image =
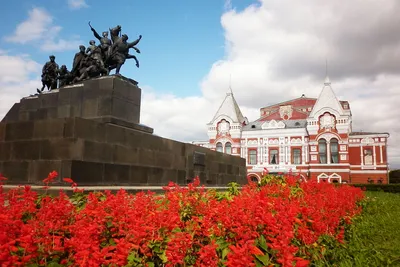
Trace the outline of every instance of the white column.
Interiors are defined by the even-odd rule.
[[[326,150],[327,162],[329,164],[331,163],[330,150],[330,141],[327,141],[327,146]]]
[[[380,145],[380,163],[383,163],[383,152],[382,145]]]
[[[361,165],[364,165],[363,154],[363,149],[361,144],[360,146],[360,153],[361,161]]]
[[[309,153],[308,155],[309,151],[309,148],[308,150],[309,146],[310,145],[307,145],[304,147],[305,151],[305,162],[308,162],[309,160]]]
[[[289,162],[288,157],[288,147],[286,144],[285,149],[285,163]]]
[[[375,167],[376,165],[376,147],[374,144],[373,149],[373,163]]]

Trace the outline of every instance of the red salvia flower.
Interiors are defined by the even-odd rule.
[[[70,178],[63,178],[63,181],[68,183],[72,184],[75,182]]]
[[[325,248],[319,241],[322,235],[331,236],[336,243],[344,242],[345,224],[350,224],[361,211],[358,202],[364,198],[364,193],[360,189],[345,185],[338,187],[328,184],[314,182],[300,183],[297,177],[286,175],[284,186],[279,179],[261,187],[253,182],[243,187],[240,194],[227,197],[222,197],[214,191],[208,191],[200,185],[200,180],[197,176],[186,188],[170,182],[164,189],[165,193],[161,196],[150,192],[141,192],[134,195],[121,190],[114,194],[108,191],[87,193],[71,200],[62,190],[57,197],[40,196],[28,186],[15,188],[5,192],[0,188],[0,266],[12,266],[45,265],[52,262],[68,266],[106,266],[145,265],[150,262],[161,265],[170,266],[182,265],[191,266],[254,266],[262,260],[269,259],[265,266],[293,266],[304,267],[312,264],[312,259],[322,255]],[[82,191],[71,178],[63,178],[64,182],[69,183],[76,193]],[[46,187],[59,175],[52,171],[44,181]]]

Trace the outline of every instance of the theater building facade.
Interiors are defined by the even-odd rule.
[[[303,95],[298,98],[266,107],[260,108],[260,116],[257,120],[250,122],[243,115],[231,91],[227,93],[221,105],[213,118],[207,125],[209,140],[193,142],[194,144],[224,153],[236,155],[246,159],[248,175],[252,180],[260,180],[264,172],[279,174],[291,172],[299,175],[303,181],[315,180],[322,182],[353,183],[388,183],[388,175],[387,140],[390,134],[383,132],[352,132],[352,115],[349,102],[338,100],[327,77],[318,98],[309,98]]]

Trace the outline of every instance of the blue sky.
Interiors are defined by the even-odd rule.
[[[28,12],[33,8],[40,8],[46,10],[54,19],[52,24],[62,26],[58,37],[68,40],[73,39],[83,41],[86,47],[89,40],[94,39],[89,27],[88,20],[99,33],[119,24],[122,26],[122,32],[127,34],[132,42],[140,34],[144,37],[138,46],[142,52],[138,57],[140,64],[140,69],[136,68],[133,60],[128,61],[122,69],[121,73],[136,80],[142,85],[150,86],[158,91],[170,93],[180,96],[194,95],[200,93],[199,83],[207,73],[214,62],[224,57],[224,34],[220,22],[221,16],[225,9],[226,2],[222,0],[178,0],[160,1],[148,0],[136,1],[132,0],[108,1],[87,1],[88,7],[77,9],[70,9],[66,0],[44,0],[38,1],[18,0],[9,2],[0,10],[0,15],[5,23],[0,24],[0,29],[4,36],[12,35],[17,25],[28,18]],[[41,51],[35,43],[17,44],[8,42],[2,37],[0,45],[2,49],[8,50],[11,54],[22,53],[31,55],[32,59],[43,64],[48,60],[48,56],[53,51]],[[63,52],[54,51],[58,65],[65,64],[71,70],[72,60],[76,49]],[[236,9],[242,9],[254,1],[241,0],[234,3]]]

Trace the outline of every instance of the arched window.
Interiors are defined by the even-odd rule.
[[[221,152],[223,152],[223,148],[222,143],[221,144],[220,142],[216,144],[216,151]]]
[[[327,144],[325,139],[320,139],[318,142],[319,146],[319,150],[318,148],[319,154],[319,162],[323,164],[326,164],[327,162]]]
[[[250,175],[250,179],[253,183],[254,182],[258,183],[259,181],[257,177],[252,175],[251,177]]]
[[[330,147],[331,159],[331,163],[339,163],[338,146],[338,140],[336,139],[331,139],[330,142]]]
[[[225,145],[225,153],[227,154],[231,154],[232,152],[232,146],[230,142],[227,142]]]

